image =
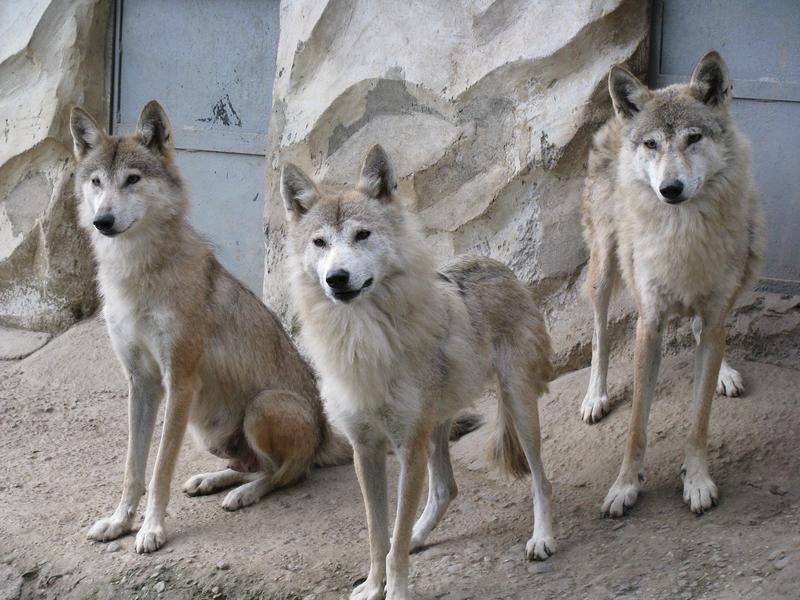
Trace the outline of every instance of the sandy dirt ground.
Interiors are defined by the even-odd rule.
[[[577,410],[588,380],[587,369],[560,376],[541,403],[545,466],[553,484],[559,548],[557,554],[542,564],[525,562],[523,548],[532,528],[529,481],[506,481],[489,471],[481,456],[488,425],[452,446],[460,494],[430,540],[431,545],[411,559],[414,597],[455,599],[538,598],[800,598],[800,372],[796,363],[782,359],[787,349],[765,347],[756,362],[741,360],[748,353],[740,348],[738,365],[746,378],[749,393],[741,399],[716,398],[712,417],[710,455],[713,475],[722,492],[720,506],[697,518],[683,505],[679,475],[692,379],[692,352],[687,349],[671,350],[664,360],[650,423],[646,489],[631,514],[620,520],[602,519],[598,507],[619,468],[630,409],[631,361],[624,353],[612,360],[611,391],[617,402],[611,415],[591,427],[580,421]],[[153,555],[135,555],[132,535],[110,544],[90,543],[84,535],[92,521],[113,511],[120,491],[127,434],[125,385],[101,324],[94,319],[74,327],[25,360],[0,364],[0,598],[218,598],[321,599],[346,597],[353,583],[367,573],[367,546],[362,504],[352,465],[316,470],[301,484],[272,494],[256,505],[231,514],[220,508],[221,496],[185,498],[179,487],[193,473],[220,468],[220,461],[186,442],[179,461],[168,518],[169,542]],[[488,395],[476,408],[490,416],[494,404]],[[393,456],[389,476],[397,477]]]

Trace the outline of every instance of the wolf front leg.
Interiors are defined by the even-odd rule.
[[[129,400],[128,405],[129,433],[127,454],[122,496],[116,509],[111,516],[100,519],[90,528],[87,538],[98,541],[110,541],[130,532],[132,523],[140,500],[145,491],[145,474],[147,460],[158,408],[163,392],[158,376],[143,371],[134,356],[118,353],[127,371],[129,386]]]
[[[709,475],[707,452],[707,437],[711,408],[719,371],[723,359],[725,343],[725,335],[722,317],[714,320],[714,326],[704,326],[699,336],[695,360],[692,413],[692,425],[687,441],[684,463],[681,468],[684,488],[683,499],[693,512],[701,514],[718,502],[718,489]]]
[[[367,443],[350,437],[354,450],[354,463],[365,506],[368,530],[370,551],[370,567],[367,579],[353,590],[350,596],[350,600],[381,600],[383,596],[386,571],[386,558],[389,551],[387,483],[386,478],[386,441],[371,440]]]
[[[636,503],[643,478],[643,463],[647,440],[646,431],[649,414],[660,362],[662,331],[662,318],[649,318],[640,314],[637,325],[634,364],[634,393],[626,449],[622,465],[617,479],[610,489],[603,503],[602,511],[606,516],[617,517],[623,516],[626,510]]]
[[[607,390],[607,377],[609,357],[608,326],[608,308],[615,281],[617,277],[615,258],[611,244],[608,240],[595,239],[592,245],[587,282],[587,287],[592,303],[594,315],[594,328],[592,342],[592,351],[590,380],[586,394],[581,405],[581,417],[587,423],[596,423],[608,412],[610,405]]]
[[[426,426],[418,426],[417,430],[405,446],[398,449],[401,466],[398,491],[397,511],[390,552],[387,557],[387,600],[407,600],[408,592],[409,555],[412,529],[417,509],[419,505],[425,478],[425,471],[432,430]]]
[[[200,379],[198,374],[193,372],[189,374],[169,372],[165,378],[167,385],[167,397],[163,429],[149,492],[144,522],[136,536],[135,549],[137,553],[148,553],[158,550],[166,541],[164,521],[169,498],[171,482],[177,458],[186,428],[191,407],[200,389]]]

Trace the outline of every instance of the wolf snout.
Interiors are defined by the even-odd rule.
[[[106,235],[112,233],[115,222],[115,217],[110,214],[106,214],[95,218],[93,224],[97,229],[97,230]]]
[[[668,203],[675,204],[685,200],[682,196],[684,185],[680,180],[675,179],[673,180],[669,180],[662,183],[659,189],[661,195],[665,198]]]
[[[342,269],[338,269],[326,275],[326,284],[333,290],[338,291],[347,289],[349,285],[349,272]]]

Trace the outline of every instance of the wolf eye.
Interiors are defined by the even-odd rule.
[[[92,186],[99,187],[101,183],[99,177],[95,177],[91,179]]]
[[[370,236],[371,232],[367,230],[360,230],[356,232],[355,237],[354,236],[355,241],[360,241],[365,240]]]
[[[651,139],[649,139],[644,141],[644,144],[646,148],[651,149],[656,149],[657,145],[656,141]]]
[[[313,238],[313,243],[316,247],[320,247],[321,248],[326,246],[326,241],[322,238],[315,238],[314,240]]]
[[[126,181],[126,185],[132,185],[138,182],[141,178],[139,175],[133,174],[127,177]]]
[[[687,138],[687,144],[690,145],[694,144],[698,142],[703,138],[702,134],[698,133],[693,133],[695,134],[690,134]]]

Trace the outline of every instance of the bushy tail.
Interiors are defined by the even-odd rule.
[[[509,403],[505,397],[498,404],[498,412],[495,426],[488,443],[486,452],[488,461],[501,471],[515,478],[521,478],[530,473],[530,467],[521,445],[514,425],[512,416],[509,412]],[[507,393],[500,391],[502,396]]]
[[[341,434],[333,429],[327,422],[325,428],[325,438],[320,445],[314,458],[314,465],[320,467],[334,466],[344,464],[352,461],[353,453],[352,447],[346,438]]]
[[[449,437],[449,441],[453,442],[457,441],[466,435],[478,429],[484,424],[484,420],[479,414],[473,413],[465,413],[455,418],[451,426]]]

